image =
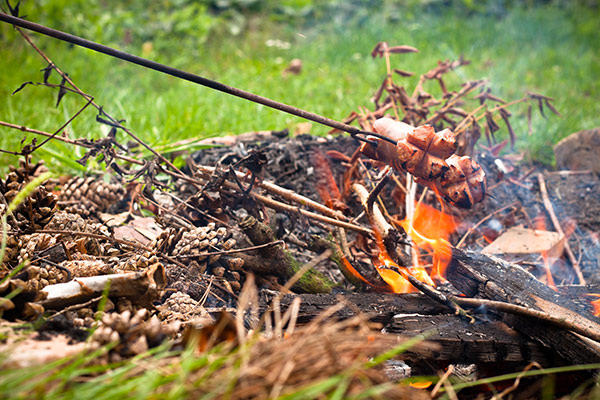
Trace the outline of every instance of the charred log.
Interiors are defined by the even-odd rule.
[[[447,278],[460,291],[470,297],[477,297],[506,302],[546,312],[553,316],[560,317],[591,329],[600,330],[600,320],[578,304],[568,299],[560,293],[553,290],[520,267],[497,258],[473,252],[464,252],[454,248],[452,261],[447,270]],[[515,329],[553,349],[564,358],[576,364],[600,362],[600,343],[590,340],[572,332],[531,318],[506,314],[503,320]]]

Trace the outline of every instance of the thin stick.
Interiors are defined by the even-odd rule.
[[[289,105],[230,86],[153,61],[105,46],[86,39],[12,16],[4,13],[0,13],[0,21],[5,22],[83,47],[117,58],[160,72],[195,83],[235,96],[304,118],[321,124],[353,134],[361,134],[361,129]],[[168,163],[168,165],[177,170],[172,164]]]
[[[551,202],[549,198],[544,178],[542,173],[538,173],[538,180],[540,188],[540,191],[545,208],[548,213],[556,231],[562,236],[565,237],[565,251],[569,259],[581,285],[586,285],[586,282],[580,269],[579,264],[573,252],[572,251],[568,242],[568,238],[566,237],[558,219],[555,213]]]
[[[304,205],[332,218],[335,218],[346,222],[348,219],[344,214],[340,212],[327,207],[326,206],[311,199],[301,195],[291,190],[283,188],[271,182],[264,180],[256,184],[257,185],[273,194],[280,196],[285,199],[298,204]],[[215,167],[196,165],[197,171],[203,172],[208,175],[212,175],[216,169]],[[241,172],[235,171],[239,179],[242,179],[246,176]]]
[[[91,95],[89,99],[83,107],[79,110],[68,120],[59,127],[52,135],[48,137],[38,145],[34,147],[31,151],[31,153],[44,145],[58,135],[60,132],[62,130],[76,118],[90,105],[93,100],[94,99]]]
[[[210,292],[210,290],[214,281],[215,276],[213,274],[210,279],[206,289],[200,300],[194,308],[195,309],[198,307],[203,307],[207,299]]]
[[[300,214],[308,218],[323,222],[330,225],[337,226],[351,230],[369,235],[373,235],[373,230],[357,225],[335,219],[308,211],[295,206],[293,206],[277,201],[265,196],[252,192],[249,194],[258,201],[262,202],[266,206],[273,209]],[[223,183],[230,188],[235,190],[238,187],[234,183],[226,181]]]
[[[503,390],[500,394],[494,395],[491,400],[500,400],[518,388],[522,378],[525,376],[528,371],[534,367],[539,368],[537,369],[543,370],[544,368],[537,362],[533,361],[528,364],[521,372],[516,378],[512,385]]]
[[[468,128],[472,123],[480,121],[481,119],[485,118],[485,113],[475,117],[471,113],[461,121],[457,127],[454,132],[454,136],[458,136],[461,133]],[[513,105],[527,101],[529,98],[527,96],[523,97],[523,98],[506,103],[496,106],[488,111],[492,114],[502,109],[506,109]],[[473,119],[471,124],[463,124],[463,121],[468,118]],[[494,117],[496,121],[499,118]]]
[[[380,209],[378,204],[371,204],[370,208],[368,204],[369,198],[369,193],[365,187],[359,183],[353,183],[352,186],[353,191],[357,194],[362,204],[369,221],[372,225],[384,238],[388,236],[390,230],[394,229],[392,225],[387,222]]]
[[[438,110],[430,117],[423,124],[432,124],[436,122],[440,118],[451,108],[463,97],[470,92],[486,83],[483,79],[479,81],[471,82],[471,84],[464,87],[451,98],[442,108]],[[454,134],[457,135],[457,133]]]
[[[41,230],[36,230],[35,233],[58,234],[62,234],[66,235],[79,236],[89,237],[99,239],[108,240],[117,243],[133,247],[139,249],[147,251],[152,251],[152,249],[145,246],[139,243],[126,240],[118,239],[113,237],[100,234],[85,232],[66,230],[55,230],[43,229]]]
[[[563,316],[555,316],[546,312],[533,309],[509,303],[484,299],[465,298],[454,296],[448,296],[449,300],[463,307],[474,309],[480,308],[480,307],[503,312],[515,315],[534,318],[548,323],[559,328],[569,330],[596,341],[600,342],[600,332],[596,329],[584,326],[576,322],[567,319]]]
[[[442,385],[447,381],[450,376],[454,371],[454,365],[450,364],[447,369],[447,370],[440,379],[435,386],[429,395],[433,398],[435,398]]]
[[[58,316],[70,311],[74,311],[83,308],[90,306],[95,303],[101,300],[103,296],[99,296],[97,297],[92,299],[86,302],[78,304],[74,304],[65,308],[64,309],[49,316],[47,319],[50,320]]]

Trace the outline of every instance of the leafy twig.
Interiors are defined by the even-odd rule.
[[[53,140],[57,140],[65,143],[82,147],[88,149],[92,148],[94,144],[89,144],[87,140],[74,140],[64,136],[35,129],[27,127],[22,125],[18,125],[10,123],[4,121],[0,121],[0,126],[4,126],[13,129],[19,130],[25,132],[31,133],[42,136],[49,137],[53,137]],[[114,157],[115,158],[138,165],[144,165],[144,162],[137,159],[128,157],[123,155],[115,154]]]

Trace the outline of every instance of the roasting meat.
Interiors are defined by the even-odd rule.
[[[395,141],[396,145],[382,139],[370,136],[368,138],[377,144],[363,143],[360,150],[365,156],[390,166],[398,171],[407,171],[417,178],[419,182],[438,191],[448,202],[462,208],[470,208],[476,203],[482,201],[485,196],[486,180],[484,171],[477,163],[466,156],[460,157],[454,154],[458,145],[453,134],[448,128],[436,133],[432,126],[426,125],[416,127],[385,117],[376,121],[373,125],[376,132]]]

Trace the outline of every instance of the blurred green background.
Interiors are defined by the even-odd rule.
[[[436,65],[436,61],[464,56],[473,63],[448,75],[449,88],[464,80],[488,78],[494,94],[509,100],[519,98],[527,90],[552,96],[563,118],[548,114],[546,119],[534,112],[532,136],[528,136],[524,106],[511,109],[520,150],[528,149],[539,160],[552,163],[552,145],[571,132],[600,126],[600,13],[596,1],[488,1],[290,0],[277,2],[264,0],[182,0],[158,1],[43,0],[20,2],[20,13],[29,20],[59,29],[339,120],[361,105],[373,108],[369,100],[385,75],[385,62],[370,57],[370,51],[378,41],[416,46],[420,53],[392,56],[393,67],[415,72],[413,77],[395,79],[412,90],[420,75]],[[46,37],[32,34],[36,43],[88,93],[112,115],[127,120],[126,125],[152,146],[167,146],[177,140],[293,127],[304,120]],[[23,81],[40,81],[45,63],[10,26],[0,24],[0,120],[53,132],[85,103],[81,98],[68,94],[56,108],[56,91],[43,87],[28,87],[14,95],[10,95]],[[79,149],[53,142],[36,153],[60,171],[77,167],[72,161],[84,153]],[[68,128],[72,138],[99,137],[107,132],[95,120],[95,110],[89,109]],[[18,150],[23,133],[0,126],[0,149]],[[300,75],[281,74],[293,58],[300,58],[304,66]],[[15,161],[15,156],[0,155],[2,168]],[[328,128],[314,125],[311,133],[326,134]],[[499,137],[507,134],[503,124]],[[59,83],[55,74],[50,81]]]

